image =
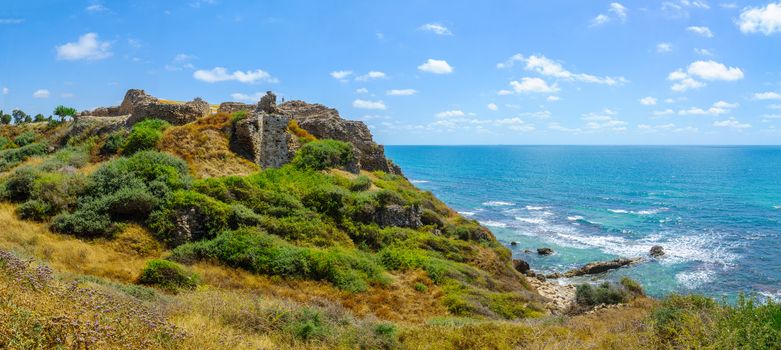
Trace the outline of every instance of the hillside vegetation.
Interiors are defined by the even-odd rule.
[[[430,193],[419,190],[402,176],[380,172],[349,173],[354,147],[336,140],[318,140],[291,122],[290,129],[303,145],[290,163],[279,168],[262,170],[229,150],[229,127],[242,116],[217,114],[177,127],[151,118],[127,128],[106,132],[74,127],[73,123],[34,123],[0,128],[0,284],[0,348],[25,349],[160,348],[164,349],[285,348],[439,349],[448,348],[528,349],[637,348],[772,348],[781,344],[781,305],[743,299],[734,307],[696,296],[674,296],[660,302],[644,298],[638,285],[627,282],[618,287],[581,288],[585,306],[622,301],[623,307],[601,309],[576,316],[551,316],[544,300],[512,266],[511,254],[486,228],[457,214]]]

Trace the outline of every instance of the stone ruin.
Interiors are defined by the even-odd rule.
[[[372,171],[378,170],[393,174],[402,174],[400,168],[385,157],[383,146],[375,143],[367,126],[362,122],[342,119],[337,110],[318,104],[311,104],[301,101],[290,101],[277,105],[275,95],[269,91],[256,105],[233,102],[221,103],[217,112],[231,114],[244,110],[247,115],[233,124],[230,137],[230,147],[232,151],[265,168],[281,166],[291,161],[300,144],[297,137],[288,132],[288,126],[291,120],[296,120],[300,127],[319,139],[334,139],[351,143],[354,147],[357,159],[354,166],[349,167],[349,171],[356,172],[361,169]],[[131,89],[127,91],[124,100],[120,106],[98,108],[92,111],[86,111],[79,114],[80,120],[98,125],[97,130],[112,130],[120,126],[129,127],[138,122],[148,118],[156,118],[165,120],[174,125],[183,125],[212,114],[210,105],[199,97],[187,103],[174,103],[160,100],[147,94],[142,90]]]

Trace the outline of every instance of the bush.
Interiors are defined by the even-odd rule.
[[[306,143],[317,140],[316,137],[311,134],[306,130],[300,127],[298,123],[295,119],[291,119],[288,125],[288,131],[297,137],[301,143]]]
[[[5,199],[17,202],[21,202],[29,199],[34,188],[35,181],[41,174],[37,171],[28,167],[18,169],[5,181],[3,195]]]
[[[215,260],[230,266],[241,268],[256,273],[287,277],[329,281],[339,288],[353,292],[365,291],[370,283],[387,283],[387,279],[381,266],[376,263],[371,256],[356,250],[349,250],[338,248],[320,249],[295,246],[256,229],[244,229],[224,232],[212,240],[190,243],[178,247],[173,251],[171,259],[187,263],[200,260]]]
[[[169,154],[153,151],[139,152],[128,158],[119,158],[103,165],[90,176],[91,184],[89,191],[93,196],[101,196],[114,193],[125,187],[134,187],[145,186],[151,193],[159,198],[165,198],[171,191],[187,188],[191,185],[191,179],[188,173],[187,165],[184,161]]]
[[[331,168],[348,168],[355,160],[355,156],[352,144],[334,140],[318,140],[304,144],[298,151],[292,162],[294,166],[301,169],[316,170],[323,170]]]
[[[0,150],[4,150],[4,149],[13,147],[13,142],[12,144],[11,140],[6,137],[0,136]]]
[[[19,205],[16,209],[16,215],[23,219],[27,220],[42,221],[50,216],[51,211],[51,207],[47,204],[39,200],[29,200]]]
[[[187,242],[213,238],[221,231],[229,228],[229,220],[231,219],[232,209],[229,205],[202,194],[191,191],[177,191],[172,194],[163,204],[160,210],[154,212],[149,216],[148,225],[160,240],[170,246],[176,246]],[[191,237],[180,237],[177,225],[182,213],[186,213],[192,221],[190,233]]]
[[[365,191],[371,188],[372,183],[371,180],[366,176],[362,175],[357,177],[350,183],[349,189],[356,192]]]
[[[36,136],[34,132],[32,131],[25,131],[14,138],[14,143],[19,146],[21,147],[34,143],[36,140]]]
[[[60,170],[65,167],[69,167],[80,168],[89,163],[90,155],[89,145],[84,145],[80,146],[69,146],[62,149],[53,154],[53,155],[44,161],[38,168],[44,171],[53,171]]]
[[[177,292],[180,290],[191,290],[196,288],[200,279],[198,275],[189,271],[180,265],[171,261],[156,259],[148,261],[139,278],[139,284],[154,286],[170,292]]]
[[[124,187],[113,193],[100,198],[100,200],[104,202],[104,206],[113,219],[121,219],[144,220],[148,217],[150,213],[158,207],[160,203],[160,199],[154,195],[143,186],[137,186],[131,187]]]
[[[31,198],[42,201],[48,205],[52,214],[56,214],[63,210],[71,210],[76,207],[80,194],[83,193],[87,186],[87,180],[83,175],[79,174],[43,173],[35,180]]]
[[[32,143],[22,147],[9,149],[0,152],[0,171],[5,171],[15,166],[31,157],[45,154],[47,150],[47,145],[40,143]]]
[[[112,222],[110,217],[102,208],[96,208],[97,203],[91,203],[81,207],[72,213],[63,213],[56,216],[53,220],[51,226],[52,230],[62,233],[72,234],[79,237],[88,238],[93,238],[107,236],[114,232],[115,226]]]
[[[613,284],[609,282],[605,282],[595,287],[590,284],[581,284],[576,287],[576,301],[578,305],[590,307],[602,304],[616,304],[623,303],[629,300],[629,293],[619,285]]]
[[[162,138],[164,130],[170,126],[169,122],[157,119],[147,119],[133,125],[133,128],[128,136],[122,149],[122,154],[132,154],[141,151],[155,149],[158,141]]]
[[[620,285],[630,292],[634,297],[640,296],[644,296],[645,294],[643,289],[641,285],[636,281],[626,276],[625,276],[620,279]]]
[[[118,154],[127,141],[128,133],[124,129],[119,131],[109,134],[106,138],[100,150],[102,155],[111,155]]]

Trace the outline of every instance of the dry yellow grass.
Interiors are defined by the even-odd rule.
[[[230,127],[230,117],[225,114],[218,114],[208,117],[202,118],[195,122],[186,125],[171,127],[166,130],[159,144],[159,149],[173,154],[187,161],[194,175],[199,178],[228,175],[245,175],[253,173],[260,169],[257,165],[241,157],[230,151],[226,130]]]
[[[50,232],[46,224],[20,220],[16,216],[14,212],[14,206],[6,203],[0,203],[0,222],[4,223],[0,237],[0,248],[43,260],[51,267],[58,271],[76,274],[87,274],[119,281],[132,283],[137,278],[147,259],[137,255],[114,250],[115,242],[98,241],[90,242],[71,237]]]

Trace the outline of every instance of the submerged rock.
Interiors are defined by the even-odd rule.
[[[563,277],[570,277],[594,274],[600,273],[626,266],[640,262],[643,258],[636,258],[632,259],[617,259],[608,261],[604,261],[594,262],[587,264],[580,268],[571,270],[564,273]]]
[[[530,269],[530,265],[526,261],[519,259],[513,259],[513,265],[515,269],[516,270],[521,273],[527,273]]]
[[[550,248],[544,247],[543,248],[539,248],[537,249],[537,253],[540,255],[549,255],[553,254],[554,251]]]
[[[649,255],[655,258],[661,257],[661,256],[665,255],[665,253],[662,246],[658,245],[654,245],[650,250]]]

